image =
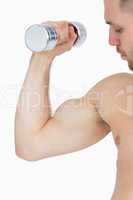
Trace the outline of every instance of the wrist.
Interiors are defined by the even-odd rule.
[[[31,63],[34,63],[38,65],[42,64],[49,65],[52,63],[55,57],[55,56],[52,55],[52,54],[45,52],[33,52],[31,58]]]

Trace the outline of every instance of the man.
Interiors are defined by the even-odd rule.
[[[49,82],[51,65],[55,57],[60,55],[66,51],[70,51],[76,38],[76,35],[72,26],[68,25],[68,21],[62,21],[60,22],[49,22],[58,29],[58,45],[52,50],[45,52],[37,53],[33,53],[31,58],[29,68],[20,95],[18,105],[16,110],[15,127],[15,138],[16,154],[20,157],[26,160],[37,160],[49,157],[72,152],[80,150],[96,143],[106,136],[111,131],[118,150],[117,169],[117,178],[114,193],[111,200],[133,200],[133,115],[133,101],[132,97],[133,85],[133,75],[129,73],[117,73],[103,79],[88,91],[86,95],[80,98],[67,100],[58,108],[53,117],[51,114],[48,88],[49,90]],[[133,1],[127,0],[104,0],[105,8],[105,19],[108,24],[110,24],[109,39],[109,44],[116,46],[116,48],[123,58],[127,60],[130,71],[133,70],[133,17],[132,13]],[[38,98],[39,102],[37,106],[35,106],[36,98]]]

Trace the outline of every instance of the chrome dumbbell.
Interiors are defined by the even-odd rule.
[[[54,48],[56,46],[57,42],[57,33],[55,27],[53,27],[50,25],[46,23],[41,23],[43,24],[38,24],[32,25],[26,30],[25,35],[25,43],[28,49],[29,49],[34,52],[40,52],[50,50]],[[77,35],[77,38],[73,46],[75,46],[77,47],[83,44],[85,41],[87,37],[87,32],[83,24],[82,23],[73,21],[73,22],[68,23],[74,27],[74,30]]]

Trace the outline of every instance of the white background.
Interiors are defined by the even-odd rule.
[[[108,46],[108,27],[104,21],[104,8],[102,0],[89,1],[81,0],[76,1],[64,0],[36,0],[24,0],[22,1],[12,0],[13,1],[3,0],[0,6],[0,53],[0,119],[0,181],[0,199],[5,200],[13,199],[26,200],[32,199],[33,200],[57,200],[109,200],[112,194],[115,182],[116,164],[116,159],[117,153],[111,133],[97,144],[77,152],[45,159],[37,162],[30,162],[22,160],[16,157],[14,149],[14,124],[15,108],[20,90],[27,70],[31,53],[26,47],[24,43],[24,34],[27,27],[33,24],[42,22],[46,20],[57,20],[80,21],[85,25],[88,33],[88,37],[85,43],[80,48],[75,48],[55,59],[51,71],[51,82],[50,89],[51,101],[53,106],[53,110],[66,99],[73,97],[78,97],[84,94],[96,83],[105,77],[115,73],[124,72],[128,72],[127,63],[120,58],[117,54],[115,48]]]

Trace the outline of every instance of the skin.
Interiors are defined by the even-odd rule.
[[[105,21],[110,22],[111,22],[110,26],[109,35],[109,44],[115,46],[117,51],[127,60],[129,69],[133,71],[133,36],[132,38],[133,32],[133,24],[132,22],[133,18],[133,14],[126,9],[125,10],[125,11],[120,9],[119,2],[119,0],[104,0],[105,10]]]
[[[118,152],[117,165],[117,172],[115,188],[112,196],[112,200],[133,200],[133,147],[132,143],[133,139],[133,102],[132,98],[133,88],[133,75],[129,73],[119,73],[111,75],[103,79],[91,88],[88,91],[85,95],[79,98],[71,99],[67,100],[58,107],[53,116],[51,114],[51,107],[49,99],[49,90],[50,70],[54,59],[62,54],[72,50],[73,44],[77,37],[72,26],[66,21],[62,21],[58,22],[48,22],[57,29],[58,35],[58,45],[52,50],[46,52],[36,53],[32,53],[27,73],[20,94],[16,110],[15,121],[15,148],[17,156],[28,161],[34,161],[54,156],[75,152],[88,147],[98,142],[106,136],[111,130]],[[114,27],[110,27],[110,40],[111,45],[115,45],[126,57],[131,70],[133,67],[132,62],[133,58],[131,52],[133,43],[131,36],[131,27],[129,27],[130,19],[127,25],[125,19],[129,18],[125,13],[122,20],[116,6],[116,1],[105,0],[105,16],[106,20],[114,21],[121,22],[125,28],[125,33],[119,35],[114,32]]]
[[[132,115],[132,108],[130,110],[131,117],[129,117],[129,113],[125,107],[125,106],[121,104],[121,107],[120,104],[120,100],[118,104],[122,109],[123,106],[123,110],[127,117],[125,117],[124,125],[124,130],[122,130],[122,126],[121,128],[121,132],[120,134],[116,136],[116,140],[115,140],[118,147],[117,171],[117,175],[115,188],[113,196],[113,200],[126,199],[128,200],[133,199],[133,149],[132,145],[133,137],[133,128],[131,124],[133,122]],[[109,30],[109,44],[115,46],[117,51],[118,51],[125,60],[127,60],[129,69],[133,71],[133,36],[132,38],[133,32],[133,23],[132,25],[133,16],[132,11],[126,8],[122,9],[119,6],[119,0],[104,0],[104,5],[105,9],[104,16],[106,22],[110,22],[109,25],[110,25]],[[117,126],[120,127],[121,121],[119,117],[119,121]],[[128,97],[125,93],[125,95],[127,101]],[[114,131],[118,129],[119,132],[119,128],[116,127]],[[126,125],[126,120],[128,120],[127,124]],[[128,91],[128,86],[126,88]],[[113,124],[114,128],[116,126]],[[133,99],[130,100],[133,102]],[[132,102],[131,105],[132,106]]]

